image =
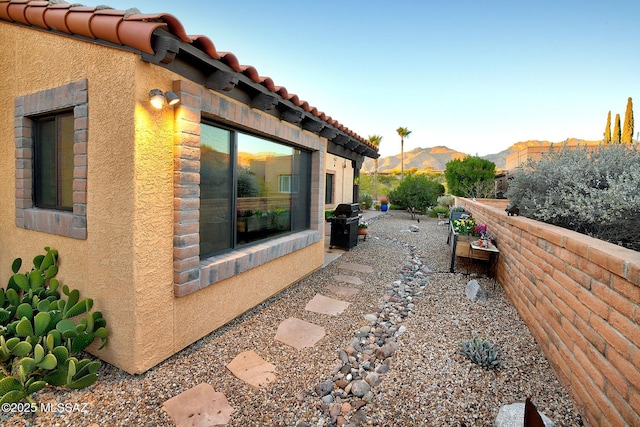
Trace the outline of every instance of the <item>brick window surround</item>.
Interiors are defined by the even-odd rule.
[[[15,181],[16,227],[85,240],[87,236],[86,203],[87,199],[87,148],[88,126],[88,83],[87,78],[61,86],[19,97],[15,101],[15,112],[14,129],[16,166]],[[52,114],[73,109],[74,117],[74,160],[73,183],[73,208],[71,212],[51,209],[42,209],[34,206],[33,195],[34,152],[33,117],[44,114]]]
[[[252,109],[248,106],[228,99],[196,84],[183,80],[173,82],[173,91],[180,95],[181,102],[175,109],[174,164],[174,295],[179,297],[187,295],[261,265],[319,242],[324,238],[323,203],[324,173],[324,155],[326,140],[281,122],[276,118]],[[240,129],[250,130],[311,151],[311,223],[309,229],[268,240],[221,255],[200,259],[199,252],[200,158],[200,124],[203,116]]]

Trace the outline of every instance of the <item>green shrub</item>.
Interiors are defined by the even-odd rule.
[[[472,340],[463,340],[459,349],[460,353],[468,358],[478,365],[484,368],[494,368],[498,366],[500,362],[498,356],[497,348],[490,343],[479,338],[476,338]]]
[[[444,193],[444,186],[432,178],[425,175],[419,175],[407,174],[398,187],[389,193],[389,200],[391,204],[403,210],[410,207],[414,207],[420,211],[426,212],[428,208],[435,205],[438,197]]]
[[[455,200],[454,196],[450,195],[444,195],[437,198],[437,203],[439,206],[443,206],[447,208],[448,209],[455,204]]]
[[[429,217],[433,217],[433,218],[437,217],[439,213],[445,214],[445,218],[449,216],[450,211],[449,207],[440,205],[438,205],[430,210],[429,213]]]
[[[367,210],[371,208],[373,204],[373,200],[371,195],[367,193],[360,193],[359,200],[360,207],[362,208],[364,204],[364,209],[368,209]]]
[[[590,152],[583,146],[572,149],[564,147],[558,151],[546,153],[540,161],[530,161],[514,175],[506,194],[511,204],[518,206],[520,215],[572,230],[638,251],[640,251],[640,180],[640,150],[638,145],[629,145],[609,144],[601,146]]]
[[[66,285],[62,286],[62,296],[59,291],[60,283],[55,277],[58,272],[57,261],[58,251],[46,247],[46,254],[36,256],[33,261],[33,268],[27,273],[18,273],[23,263],[20,258],[13,261],[12,268],[13,273],[5,289],[0,288],[0,404],[19,402],[24,399],[34,404],[30,396],[48,385],[63,386],[73,389],[89,386],[97,380],[97,371],[101,363],[87,359],[79,360],[75,356],[97,339],[101,340],[100,350],[106,343],[107,337],[106,322],[100,312],[91,312],[93,300],[86,298],[80,299],[79,291],[69,289]]]
[[[453,159],[446,164],[445,177],[449,193],[456,196],[484,198],[489,198],[493,197],[494,191],[495,164],[489,160],[483,159],[477,156],[468,156],[463,159]]]

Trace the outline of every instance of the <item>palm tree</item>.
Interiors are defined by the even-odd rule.
[[[404,168],[404,152],[403,148],[404,144],[404,138],[409,136],[412,133],[405,127],[400,127],[396,130],[401,139],[401,181],[403,180]]]
[[[373,200],[377,200],[377,182],[378,162],[378,158],[374,158],[374,174],[373,179],[374,177],[373,183],[374,187],[373,188]],[[368,139],[371,144],[377,148],[379,148],[381,141],[383,137],[380,135],[369,135]]]

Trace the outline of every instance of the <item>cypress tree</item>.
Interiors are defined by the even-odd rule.
[[[634,122],[632,106],[632,98],[629,96],[626,108],[625,115],[624,123],[621,142],[623,143],[630,144],[632,143],[634,127]]]
[[[606,125],[604,135],[604,143],[607,144],[611,142],[611,111],[608,112],[608,113]]]
[[[620,116],[621,115],[617,114],[615,120],[614,124],[613,137],[613,142],[616,143],[620,143],[621,141],[620,117]]]

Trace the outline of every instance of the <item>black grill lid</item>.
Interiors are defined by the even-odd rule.
[[[339,204],[336,208],[334,212],[334,217],[357,217],[360,211],[359,206],[356,202],[351,204]]]

